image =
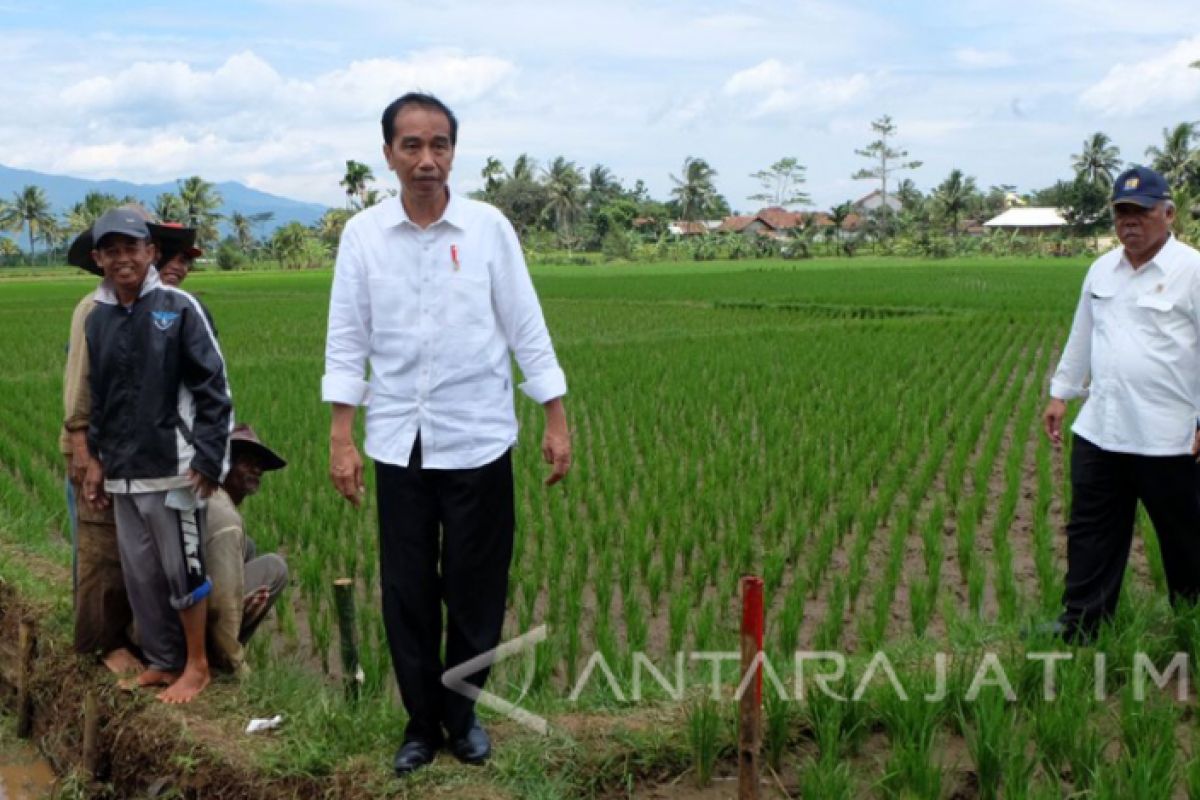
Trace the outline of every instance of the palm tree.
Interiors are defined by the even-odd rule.
[[[837,242],[839,252],[842,235],[842,227],[849,216],[853,211],[853,203],[848,200],[831,208],[829,215],[834,227],[835,241]]]
[[[544,175],[548,198],[544,213],[553,217],[560,239],[570,247],[572,225],[583,209],[580,189],[583,183],[583,178],[577,166],[562,156],[558,156],[545,171]]]
[[[253,244],[254,238],[252,228],[252,223],[249,217],[240,212],[234,211],[230,217],[230,223],[234,236],[242,250],[248,251]]]
[[[670,192],[677,198],[680,210],[680,215],[683,220],[694,220],[702,216],[716,201],[717,193],[713,180],[717,173],[704,159],[689,156],[683,161],[682,178],[670,175],[675,186]]]
[[[1180,188],[1189,182],[1200,170],[1200,152],[1192,148],[1192,141],[1200,137],[1195,122],[1181,122],[1172,129],[1163,128],[1163,148],[1153,146],[1146,148],[1146,155],[1152,162],[1152,167],[1166,177],[1172,188]]]
[[[55,220],[43,188],[35,185],[26,185],[22,190],[14,193],[14,201],[6,207],[0,220],[0,227],[18,234],[23,229],[27,229],[30,247],[29,254],[31,264],[35,251],[35,239],[39,237],[44,229],[55,225]]]
[[[1078,176],[1082,176],[1090,182],[1105,188],[1111,187],[1115,175],[1119,170],[1121,163],[1118,149],[1104,132],[1096,132],[1084,142],[1082,153],[1073,156],[1072,166]]]
[[[587,205],[594,210],[613,200],[621,191],[621,185],[608,167],[598,163],[588,172],[587,187]]]
[[[499,187],[505,177],[506,171],[501,161],[497,158],[493,156],[489,156],[486,160],[484,166],[481,171],[481,177],[485,180],[484,190],[485,196],[490,198]]]
[[[73,205],[67,214],[66,226],[69,231],[76,234],[90,229],[96,220],[106,212],[121,205],[122,201],[113,195],[92,190],[86,193],[83,199]]]
[[[212,183],[205,181],[199,176],[192,176],[178,182],[178,192],[184,212],[182,223],[197,230],[197,244],[202,247],[206,244],[212,244],[217,238],[217,221],[222,217],[217,211],[223,200]]]
[[[977,193],[977,188],[973,177],[964,176],[960,169],[954,168],[945,181],[936,188],[933,195],[934,199],[944,216],[949,217],[953,235],[958,236],[958,223],[960,215],[969,205]]]
[[[351,159],[346,161],[346,172],[339,185],[345,188],[347,199],[347,207],[353,207],[356,199],[360,208],[366,208],[365,195],[368,183],[376,179],[368,165]]]
[[[172,222],[183,223],[186,216],[187,210],[178,194],[172,193],[161,193],[156,197],[152,209],[155,217],[162,222]]]
[[[537,162],[527,154],[522,153],[516,159],[509,176],[512,181],[534,183],[537,169]]]

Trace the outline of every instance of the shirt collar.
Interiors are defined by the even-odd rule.
[[[1148,267],[1156,268],[1165,275],[1170,275],[1176,262],[1175,256],[1178,245],[1173,233],[1169,233],[1167,240],[1151,260],[1142,265],[1139,271]],[[1118,263],[1118,267],[1128,266],[1133,269],[1122,247],[1121,257]]]
[[[434,227],[444,223],[461,230],[466,228],[464,216],[465,206],[462,200],[452,191],[447,186],[448,203],[440,219],[434,222],[430,227]],[[407,223],[415,226],[404,208],[401,193],[382,202],[387,205],[383,212],[385,217],[383,221],[386,227],[392,227]]]
[[[114,305],[120,305],[119,298],[110,278],[105,277],[96,291],[95,296],[96,302]],[[139,293],[139,299],[162,284],[155,266],[151,265],[148,270]]]

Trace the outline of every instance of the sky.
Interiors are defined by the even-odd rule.
[[[887,113],[897,125],[896,145],[924,164],[905,175],[926,192],[959,167],[982,187],[1009,183],[1026,192],[1071,176],[1071,158],[1095,130],[1109,134],[1127,162],[1140,162],[1169,126],[1200,118],[1200,48],[1200,3],[1195,0],[980,0],[884,2],[651,0],[440,0],[420,3],[368,0],[212,0],[202,3],[0,0],[0,164],[58,174],[153,183],[198,173],[209,181],[232,180],[295,199],[343,205],[345,160],[367,162],[383,189],[398,186],[382,158],[379,115],[388,101],[410,89],[430,91],[451,105],[461,123],[451,186],[464,193],[480,187],[484,159],[494,155],[508,165],[523,152],[545,165],[561,154],[584,169],[603,163],[628,187],[641,177],[653,196],[666,200],[686,156],[705,158],[717,172],[716,186],[736,210],[756,210],[758,184],[751,174],[786,156],[805,164],[811,207],[824,209],[870,192],[876,185],[850,176],[868,162],[854,152],[874,139],[869,123]]]

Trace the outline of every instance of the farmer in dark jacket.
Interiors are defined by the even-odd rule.
[[[94,259],[104,270],[105,280],[96,293],[96,307],[86,322],[92,404],[88,432],[89,464],[83,488],[86,501],[98,506],[113,498],[122,568],[148,669],[136,678],[139,686],[167,685],[158,698],[171,703],[189,702],[209,684],[205,644],[206,599],[211,589],[203,557],[204,500],[222,482],[229,468],[228,438],[233,426],[232,402],[223,361],[215,336],[198,302],[184,291],[164,285],[152,265],[157,254],[144,218],[119,208],[104,215],[93,225]]]

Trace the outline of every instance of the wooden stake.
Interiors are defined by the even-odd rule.
[[[738,800],[760,800],[760,754],[762,738],[762,672],[761,657],[764,628],[763,603],[763,580],[754,576],[744,576],[741,581],[742,600],[741,653],[741,677],[743,682],[750,670],[754,669],[754,677],[741,696],[739,710],[739,743],[738,747],[739,775]]]
[[[95,690],[93,689],[87,692],[84,699],[83,715],[84,719],[82,754],[82,768],[89,780],[95,780],[99,762],[99,705]]]
[[[31,617],[24,617],[19,624],[18,649],[17,721],[17,737],[28,738],[32,735],[33,723],[33,707],[30,689],[34,656],[36,649],[36,621]]]
[[[352,579],[342,578],[334,581],[335,604],[340,643],[340,650],[344,684],[347,697],[354,701],[358,699],[361,682],[361,672],[355,632],[355,614],[354,587]]]

